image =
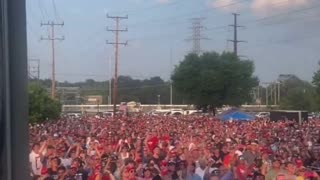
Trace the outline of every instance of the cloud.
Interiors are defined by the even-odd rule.
[[[157,0],[158,3],[163,4],[168,4],[169,2],[169,0]]]
[[[221,11],[230,12],[236,12],[240,10],[242,7],[243,9],[243,4],[239,3],[242,1],[234,0],[209,0],[207,1],[209,6],[209,7],[217,9],[216,8],[223,10]]]
[[[144,0],[128,0],[130,4],[135,4],[135,5],[144,3],[146,1]]]
[[[250,6],[249,4],[251,11],[255,14],[253,15],[263,16],[278,13],[288,9],[293,9],[303,7],[305,7],[311,4],[314,0],[252,0]],[[207,0],[207,3],[209,7],[222,10],[222,11],[231,12],[236,12],[246,7],[245,2],[247,1],[235,0]],[[169,0],[161,0],[163,1],[167,1]]]
[[[251,8],[254,14],[259,16],[263,16],[276,13],[281,12],[284,10],[296,8],[303,7],[310,4],[312,0],[254,0],[251,5]]]

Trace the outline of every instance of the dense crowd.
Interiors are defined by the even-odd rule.
[[[174,117],[137,115],[130,117],[105,118],[83,117],[79,119],[70,119],[66,118],[38,125],[30,126],[30,171],[33,179],[56,180],[150,180],[154,179],[173,180],[244,180],[248,179],[285,180],[296,180],[319,179],[320,159],[320,120],[310,120],[300,125],[296,122],[288,121],[273,122],[266,120],[256,120],[248,122],[230,121],[221,121],[212,117],[186,116]]]

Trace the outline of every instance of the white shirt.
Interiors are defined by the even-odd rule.
[[[121,159],[124,160],[128,158],[129,158],[129,153],[128,152],[125,154],[121,153]]]
[[[42,167],[43,166],[41,162],[40,155],[35,153],[33,150],[29,155],[29,161],[31,164],[31,166],[33,174],[37,175],[41,175],[41,171]]]
[[[203,169],[203,170],[199,167],[197,167],[195,171],[195,174],[199,175],[201,178],[202,180],[204,178],[205,172],[206,169]]]
[[[61,160],[61,164],[66,167],[67,167],[71,166],[72,160],[71,158],[60,158]]]

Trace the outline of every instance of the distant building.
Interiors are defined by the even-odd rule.
[[[60,101],[61,104],[66,105],[77,105],[81,104],[81,102],[80,87],[57,87],[56,92],[57,96],[56,96]]]
[[[88,95],[90,96],[86,96],[85,99],[85,104],[88,105],[93,105],[102,104],[103,100],[103,97],[100,95]]]
[[[278,77],[278,81],[282,82],[294,79],[294,80],[299,79],[296,75],[292,74],[280,74]]]

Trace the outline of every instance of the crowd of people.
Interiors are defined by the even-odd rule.
[[[289,120],[273,122],[268,120],[241,121],[223,121],[207,116],[181,116],[177,117],[165,116],[136,115],[127,117],[108,117],[100,119],[93,117],[82,117],[78,119],[63,118],[57,121],[49,121],[43,124],[31,125],[29,130],[30,138],[30,172],[33,179],[40,180],[151,180],[155,179],[170,180],[263,180],[296,180],[319,179],[320,159],[320,120],[310,120],[300,124]]]

